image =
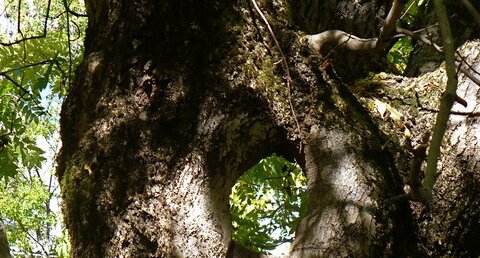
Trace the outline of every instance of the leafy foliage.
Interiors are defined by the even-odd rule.
[[[292,241],[294,232],[299,219],[306,214],[307,205],[306,192],[306,178],[298,165],[290,162],[281,157],[274,154],[271,156],[263,159],[257,164],[246,172],[237,182],[232,189],[232,193],[230,197],[230,204],[234,230],[233,237],[234,241],[253,251],[261,253],[267,253],[283,243]]]
[[[65,8],[78,9],[83,6],[80,1],[74,0],[73,2],[63,1],[15,1],[0,4],[0,35],[0,80],[0,168],[0,178],[13,176],[20,171],[21,166],[27,169],[37,169],[41,167],[43,151],[35,144],[35,137],[25,137],[25,133],[29,127],[36,126],[43,121],[52,121],[52,116],[44,106],[48,104],[47,93],[61,98],[65,93],[69,83],[72,79],[73,69],[82,59],[83,45],[83,32],[86,26],[86,18],[71,16]]]
[[[58,186],[53,175],[54,164],[53,160],[58,144],[57,120],[52,119],[58,117],[59,107],[59,100],[52,97],[47,97],[50,104],[48,111],[53,117],[48,120],[42,120],[37,124],[32,122],[20,136],[32,145],[28,149],[33,149],[42,155],[23,154],[19,152],[19,164],[17,168],[19,172],[0,181],[0,211],[6,227],[7,236],[13,251],[17,253],[28,255],[36,254],[49,255],[55,252],[57,256],[68,254],[64,248],[68,248],[66,235],[60,234],[60,223],[61,217],[58,210],[58,203],[59,195],[57,190]],[[47,157],[46,161],[43,156]]]
[[[19,0],[21,1],[0,1],[0,197],[0,214],[5,224],[9,242],[14,251],[29,255],[37,253],[47,256],[54,253],[59,257],[68,257],[69,247],[65,232],[61,234],[57,184],[53,174],[53,161],[58,143],[58,119],[59,105],[74,75],[73,71],[82,59],[84,33],[87,21],[81,14],[85,12],[83,0],[41,1]]]
[[[401,26],[405,26],[410,27],[415,23],[423,8],[428,4],[429,0],[409,0],[407,4],[404,6],[406,6],[406,10],[404,11],[402,16],[399,22]]]
[[[0,192],[3,198],[0,201],[0,209],[6,219],[5,223],[7,231],[7,236],[10,243],[26,253],[31,253],[35,251],[31,243],[34,234],[38,239],[47,239],[48,230],[55,222],[56,218],[54,214],[46,212],[45,205],[50,200],[50,194],[38,178],[29,179],[18,176],[14,180],[2,181]]]
[[[396,73],[403,74],[407,67],[408,62],[410,55],[414,48],[411,38],[405,36],[401,38],[392,46],[387,55],[387,60],[392,67],[392,68]],[[403,13],[397,25],[400,27],[406,26],[409,29],[414,26],[418,19],[421,15],[422,9],[423,11],[430,0],[411,0],[406,4],[406,8]]]
[[[397,71],[397,72],[402,73],[404,72],[407,66],[408,60],[410,56],[410,54],[413,50],[413,46],[410,39],[406,37],[403,37],[397,41],[389,51],[387,55],[387,59],[389,63],[393,65]]]

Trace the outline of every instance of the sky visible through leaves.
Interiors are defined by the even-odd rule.
[[[43,257],[67,257],[69,248],[66,233],[63,229],[59,207],[59,188],[54,175],[56,154],[60,145],[58,131],[60,105],[74,75],[75,68],[82,59],[84,34],[87,19],[79,14],[85,13],[83,1],[73,0],[52,1],[44,0],[0,0],[0,196],[0,217],[4,224],[13,255],[39,255]]]

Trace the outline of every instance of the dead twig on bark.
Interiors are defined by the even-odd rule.
[[[298,132],[300,139],[300,151],[302,151],[302,144],[303,136],[299,122],[293,105],[292,98],[291,76],[289,70],[289,66],[286,58],[278,41],[276,36],[267,19],[257,4],[256,0],[251,0],[252,3],[256,11],[260,16],[265,24],[281,56],[282,63],[285,71],[287,88],[288,90],[288,98],[291,111],[297,127]]]

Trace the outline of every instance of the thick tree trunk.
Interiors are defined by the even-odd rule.
[[[158,3],[154,1],[130,2],[86,1],[90,19],[87,34],[85,59],[77,73],[78,80],[72,87],[63,108],[61,124],[63,147],[59,162],[58,174],[61,180],[65,205],[66,222],[70,230],[74,257],[220,257],[225,255],[230,244],[231,226],[228,197],[236,178],[263,156],[276,152],[288,155],[295,152],[295,144],[287,139],[286,132],[274,119],[266,100],[245,84],[235,84],[235,64],[229,63],[240,52],[233,31],[229,31],[241,17],[230,2],[220,4],[191,1],[180,3],[174,1]],[[251,75],[243,76],[249,80]]]
[[[86,0],[89,19],[85,58],[79,69],[62,109],[61,128],[63,147],[59,158],[58,175],[61,182],[66,222],[71,236],[74,257],[214,257],[237,256],[244,251],[231,250],[231,225],[228,198],[235,180],[259,159],[274,152],[298,161],[307,174],[309,207],[307,216],[300,223],[290,257],[346,257],[417,256],[417,236],[412,214],[407,202],[385,203],[386,199],[401,193],[402,181],[395,167],[393,156],[382,147],[389,142],[346,86],[337,80],[331,70],[319,70],[320,60],[309,52],[298,39],[303,35],[287,27],[289,15],[298,12],[284,1],[260,1],[260,6],[272,25],[287,60],[292,80],[292,95],[285,83],[286,73],[281,61],[283,57],[250,1],[111,1]],[[378,19],[368,19],[364,28],[378,28]],[[364,9],[368,14],[379,10]],[[290,100],[296,114],[291,111]]]

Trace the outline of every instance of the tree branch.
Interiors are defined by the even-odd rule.
[[[40,35],[28,37],[23,37],[23,34],[21,30],[21,0],[19,0],[18,15],[17,29],[18,31],[22,36],[22,38],[14,41],[12,42],[0,42],[0,45],[5,46],[10,46],[29,40],[42,38],[46,37],[47,33],[47,27],[49,16],[51,1],[52,0],[48,0],[47,9],[44,24],[43,33]]]
[[[0,76],[3,76],[18,88],[24,93],[20,98],[21,98],[25,100],[23,97],[25,94],[29,96],[36,106],[41,107],[40,103],[39,103],[33,95],[26,89],[12,78],[4,73],[0,73]],[[51,116],[52,116],[48,111],[42,111],[45,113]]]
[[[394,0],[388,14],[382,27],[380,33],[376,42],[375,49],[379,51],[383,50],[393,35],[395,31],[397,21],[400,19],[402,11],[406,3],[406,0]]]
[[[300,140],[303,140],[303,135],[301,129],[292,101],[292,95],[291,97],[292,92],[291,81],[292,81],[287,60],[277,39],[274,32],[269,23],[267,19],[257,4],[256,0],[251,0],[252,4],[254,5],[255,9],[260,16],[267,27],[268,30],[281,56],[282,63],[284,67],[286,77],[286,81],[288,92],[288,98],[290,107],[298,132]],[[300,141],[300,153],[302,150],[302,141]]]
[[[443,53],[443,49],[439,46],[423,35],[421,35],[417,32],[413,32],[409,30],[401,28],[397,28],[396,30],[398,34],[395,36],[408,36],[412,38],[416,39],[429,46],[430,46],[440,53]],[[458,58],[456,58],[456,60],[455,64],[461,72],[465,74],[468,78],[478,85],[480,86],[480,80],[476,77],[468,70],[461,64],[465,64],[476,73],[479,74],[470,64],[464,60],[463,56],[462,56],[457,51]]]
[[[305,37],[310,48],[321,53],[325,52],[329,45],[335,45],[334,48],[339,47],[352,51],[362,51],[367,52],[382,51],[392,37],[395,30],[395,24],[401,16],[402,10],[405,4],[405,0],[394,0],[389,12],[380,31],[378,38],[360,38],[340,30],[330,30],[314,35],[308,35]]]
[[[451,109],[455,101],[457,85],[457,77],[455,63],[455,48],[448,19],[447,12],[442,0],[434,0],[434,6],[437,18],[439,21],[440,29],[444,44],[444,52],[446,67],[446,71],[448,79],[445,94],[442,96],[439,110],[433,130],[432,138],[430,144],[427,159],[427,165],[425,173],[425,177],[422,183],[422,192],[425,203],[431,201],[433,195],[432,193],[433,187],[436,181],[437,173],[437,165],[440,154],[440,150],[444,134],[447,128],[447,124]]]
[[[68,5],[66,0],[63,0],[63,4],[67,12],[68,13],[69,13],[77,17],[89,17],[85,14],[81,14],[74,11],[69,8],[69,5]]]
[[[48,64],[57,60],[53,59],[49,59],[51,60],[45,60],[35,63],[33,63],[19,67],[18,67],[11,69],[0,72],[0,75],[14,71],[20,69],[32,67],[34,66]]]
[[[442,53],[443,53],[442,47],[439,46],[426,37],[424,34],[422,34],[405,29],[401,28],[396,28],[396,32],[399,33],[395,36],[408,36],[410,37],[418,40],[425,44],[430,46],[434,48],[437,52]]]
[[[462,2],[473,17],[478,24],[480,25],[480,15],[472,4],[467,0],[461,0]]]
[[[365,52],[376,51],[375,47],[377,44],[377,38],[370,38],[366,39],[357,37],[353,35],[340,30],[329,30],[318,34],[312,35],[307,35],[306,38],[308,42],[310,48],[320,53],[326,52],[325,48],[332,44],[335,44],[334,48],[340,47],[350,51],[361,51]]]

